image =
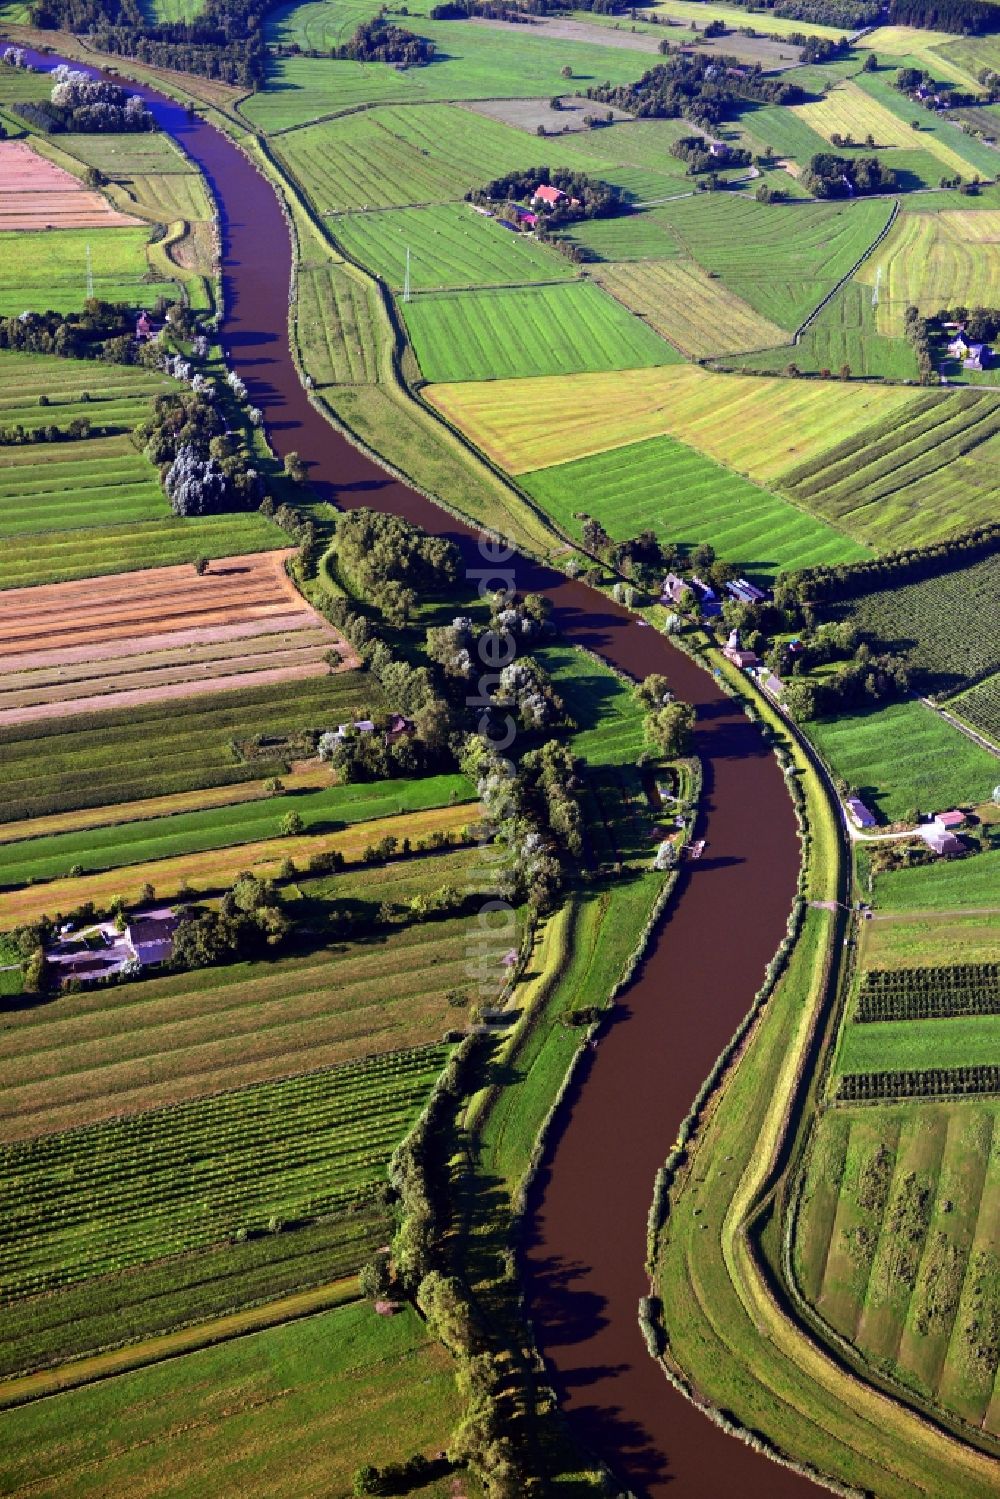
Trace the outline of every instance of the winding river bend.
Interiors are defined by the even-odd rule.
[[[707,840],[706,856],[686,873],[612,1024],[580,1073],[552,1141],[534,1198],[527,1266],[536,1333],[566,1408],[581,1437],[637,1495],[675,1499],[719,1499],[731,1489],[746,1499],[789,1499],[817,1492],[812,1484],[723,1434],[672,1388],[647,1354],[637,1323],[637,1305],[644,1292],[645,1225],[653,1181],[696,1091],[748,1007],[784,931],[795,883],[799,855],[793,813],[778,767],[757,732],[703,670],[601,595],[527,559],[516,560],[517,587],[549,594],[562,635],[638,679],[657,670],[698,710],[696,748],[706,768],[702,831]],[[288,339],[289,235],[273,188],[225,134],[149,89],[137,89],[211,181],[222,221],[226,351],[261,410],[275,451],[302,455],[316,490],[342,507],[366,506],[400,514],[457,543],[471,566],[482,566],[475,531],[388,474],[348,442],[310,403],[295,370]]]

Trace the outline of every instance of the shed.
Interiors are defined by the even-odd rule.
[[[937,855],[944,857],[951,857],[964,852],[964,847],[960,840],[952,833],[932,823],[919,828],[919,836]]]
[[[868,828],[876,825],[876,818],[858,797],[849,797],[845,803],[847,814],[858,828]]]
[[[935,814],[933,821],[936,826],[944,830],[950,830],[962,826],[965,822],[965,815],[959,810],[954,809]]]

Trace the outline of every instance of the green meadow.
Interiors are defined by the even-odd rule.
[[[647,325],[592,283],[573,282],[565,285],[421,295],[402,307],[407,329],[424,377],[431,382],[482,380],[657,366],[680,362],[680,355]]]
[[[26,311],[81,311],[87,294],[87,249],[89,245],[95,295],[110,300],[151,307],[157,296],[176,294],[172,284],[147,280],[149,272],[145,251],[150,232],[142,228],[110,228],[102,229],[71,229],[0,232],[0,315],[10,316]]]
[[[916,868],[880,874],[875,879],[875,896],[877,907],[891,911],[957,911],[963,908],[1000,909],[1000,850],[991,850],[963,860],[941,861],[928,868]]]
[[[762,580],[770,580],[785,567],[854,560],[867,552],[825,523],[667,435],[522,475],[520,481],[532,496],[570,535],[579,536],[583,525],[576,514],[585,510],[599,520],[613,537],[622,540],[648,528],[673,543],[688,547],[708,541],[721,555]]]

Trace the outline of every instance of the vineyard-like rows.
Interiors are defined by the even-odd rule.
[[[6,789],[0,816],[5,822],[73,807],[104,805],[198,787],[259,778],[280,770],[285,762],[281,749],[262,759],[240,760],[233,743],[256,734],[278,736],[308,729],[327,729],[364,706],[377,710],[382,701],[370,678],[348,673],[320,679],[240,691],[179,704],[149,705],[132,710],[0,730],[0,769]]]
[[[983,1064],[975,1066],[846,1074],[840,1078],[837,1093],[837,1102],[872,1102],[885,1100],[959,1097],[1000,1093],[1000,1066]]]
[[[994,675],[949,704],[949,709],[1000,745],[1000,676]]]
[[[863,975],[854,1020],[859,1023],[937,1018],[967,1015],[987,1015],[1000,1013],[1000,963],[980,963],[937,967],[869,970]]]
[[[989,622],[995,618],[996,599],[1000,593],[1000,554],[931,579],[870,593],[852,601],[845,612],[867,637],[910,652],[910,659],[920,672],[920,685],[924,691],[955,692],[967,683],[1000,668],[1000,638]],[[983,786],[983,797],[993,788]]]
[[[531,237],[510,232],[465,204],[393,209],[372,213],[349,213],[337,218],[332,232],[350,254],[398,290],[404,285],[407,249],[411,257],[411,285],[414,290],[424,290],[528,283],[571,279],[577,272],[565,258],[535,242]]]
[[[306,1222],[370,1197],[396,1144],[411,1124],[448,1054],[445,1045],[416,1048],[107,1123],[0,1148],[2,1228],[0,1235],[0,1293],[5,1301],[213,1244],[240,1231],[264,1231],[270,1222]]]
[[[599,520],[615,539],[624,539],[648,528],[667,541],[690,547],[705,541],[755,575],[770,578],[783,568],[822,562],[848,561],[866,555],[863,549],[826,525],[671,437],[660,437],[524,475],[522,482],[544,510],[571,534],[579,537],[582,525],[576,514],[584,508]]]
[[[1000,402],[992,396],[964,392],[948,395],[926,393],[916,397],[906,412],[877,423],[830,448],[783,476],[782,485],[799,501],[880,548],[927,543],[990,520],[995,512],[998,488],[994,472],[1000,448]]]
[[[672,260],[615,265],[596,273],[596,279],[614,296],[647,319],[652,326],[685,354],[697,358],[788,342],[790,334],[759,314],[693,261]]]
[[[403,307],[406,325],[424,376],[431,381],[485,380],[656,366],[679,362],[675,349],[598,287],[588,282],[552,286],[452,293],[418,297]]]
[[[296,323],[300,355],[305,368],[318,388],[333,383],[371,383],[378,377],[378,340],[374,291],[370,284],[345,265],[327,263],[313,267],[300,267],[297,276],[298,297]]]

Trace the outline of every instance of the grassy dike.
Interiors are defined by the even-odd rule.
[[[844,930],[843,913],[809,904],[842,900],[847,866],[834,804],[814,763],[770,704],[756,697],[755,710],[775,736],[803,827],[803,863],[795,940],[789,942],[784,961],[772,966],[747,1041],[732,1053],[738,1065],[722,1065],[720,1086],[705,1096],[658,1180],[650,1226],[653,1297],[639,1308],[648,1343],[671,1379],[728,1430],[842,1493],[874,1492],[883,1499],[910,1499],[916,1492],[944,1499],[984,1499],[995,1492],[995,1464],[854,1375],[797,1320],[780,1275],[780,1218],[797,1129],[812,1107],[811,1086],[834,992],[836,963]],[[708,659],[723,669],[715,652]]]

